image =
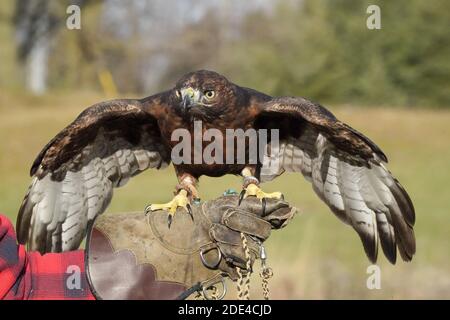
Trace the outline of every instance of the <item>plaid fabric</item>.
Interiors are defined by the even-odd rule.
[[[25,247],[17,244],[16,236],[12,225],[8,218],[0,214],[0,299],[71,299],[94,299],[88,284],[84,268],[84,250],[61,253],[53,253],[42,255],[37,252],[26,252]]]

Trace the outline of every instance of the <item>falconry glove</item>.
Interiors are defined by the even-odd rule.
[[[209,229],[209,235],[212,242],[204,247],[218,248],[223,257],[217,267],[225,272],[233,280],[237,279],[237,268],[246,269],[247,261],[250,258],[250,265],[253,265],[255,259],[259,258],[262,243],[269,237],[272,229],[278,229],[284,227],[291,220],[295,213],[295,208],[290,207],[288,203],[282,200],[272,199],[268,200],[264,211],[262,208],[261,201],[253,197],[246,198],[240,205],[237,205],[238,201],[237,197],[229,196],[204,203],[202,207],[203,213],[208,216],[211,222]],[[202,259],[206,265],[214,265],[208,261],[208,254],[213,250],[205,250],[201,248]],[[243,237],[245,237],[246,244],[249,250],[249,257],[246,257],[245,250],[243,246]],[[218,261],[217,257],[213,257],[212,260],[216,259]]]
[[[296,211],[284,201],[272,199],[268,200],[264,211],[259,200],[250,196],[238,206],[238,196],[229,195],[192,206],[193,222],[188,214],[178,214],[169,229],[167,225],[166,212],[162,210],[153,212],[147,215],[141,212],[99,216],[89,230],[86,251],[86,268],[89,282],[94,295],[100,299],[173,299],[186,298],[197,291],[206,296],[208,289],[217,288],[220,283],[225,287],[224,278],[238,279],[238,269],[246,271],[260,255],[261,245],[270,235],[271,230],[284,227],[291,219]],[[242,244],[242,237],[246,238],[247,256]]]

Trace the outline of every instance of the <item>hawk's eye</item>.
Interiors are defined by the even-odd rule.
[[[209,99],[211,99],[215,97],[215,91],[211,90],[207,90],[204,92],[204,96]]]

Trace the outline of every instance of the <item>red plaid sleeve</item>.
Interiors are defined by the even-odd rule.
[[[0,214],[0,299],[94,299],[89,287],[85,273],[84,262],[84,250],[61,253],[53,253],[42,255],[37,252],[26,252],[25,247],[17,244],[16,236],[12,225],[8,218]]]

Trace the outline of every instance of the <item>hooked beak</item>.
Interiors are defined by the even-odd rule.
[[[182,98],[181,104],[182,110],[185,112],[189,111],[190,108],[199,102],[200,96],[200,92],[190,87],[186,88],[180,89],[181,93],[181,100]]]

